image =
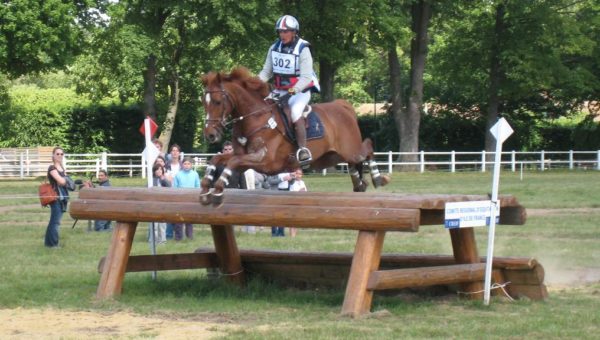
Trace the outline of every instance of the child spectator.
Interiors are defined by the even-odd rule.
[[[200,179],[198,173],[192,169],[192,163],[191,158],[185,157],[182,163],[182,168],[176,175],[173,183],[173,187],[180,188],[200,188]],[[174,225],[174,240],[179,241],[183,239],[183,230],[184,224],[179,223]],[[193,224],[189,223],[185,223],[185,234],[188,239],[193,239]]]

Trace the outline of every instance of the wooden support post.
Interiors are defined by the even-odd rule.
[[[457,264],[463,264],[478,263],[480,262],[473,228],[460,228],[456,229],[450,229],[450,233],[453,249],[454,256]],[[473,282],[460,284],[463,292],[470,293],[468,298],[475,299],[483,299],[483,281],[477,281]]]
[[[234,229],[232,225],[211,225],[211,227],[216,253],[219,259],[221,273],[226,274],[229,281],[241,286],[244,285],[245,277],[241,263],[241,257],[236,243]]]
[[[111,298],[122,293],[122,285],[133,240],[137,224],[136,222],[117,222],[111,238],[111,243],[106,258],[96,296],[99,299]]]
[[[372,272],[378,269],[380,262],[382,248],[385,235],[385,231],[359,231],[351,266],[342,309],[342,315],[348,315],[354,317],[370,312],[371,304],[373,295],[373,291],[367,290],[368,280]]]

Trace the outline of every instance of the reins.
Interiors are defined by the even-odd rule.
[[[225,104],[221,112],[220,119],[207,119],[206,122],[213,122],[218,121],[221,127],[225,128],[230,125],[237,123],[251,116],[257,115],[264,112],[271,112],[271,118],[264,125],[260,126],[252,131],[246,136],[242,137],[249,137],[264,129],[269,128],[273,128],[277,127],[272,125],[271,121],[275,121],[273,112],[273,108],[277,103],[276,101],[257,110],[251,112],[247,114],[227,120],[225,118]],[[230,103],[232,112],[237,109],[228,92],[224,88],[222,82],[220,85],[221,89],[217,90],[205,91],[205,95],[212,93],[221,93],[226,100]],[[278,128],[277,130],[285,136]]]

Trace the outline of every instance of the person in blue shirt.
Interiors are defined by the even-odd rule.
[[[182,169],[175,175],[173,182],[173,187],[180,188],[200,188],[200,179],[198,173],[192,169],[192,162],[190,158],[187,157],[183,159],[182,165]],[[175,241],[181,241],[183,238],[183,232],[184,224],[179,223],[174,225],[174,237]],[[185,234],[188,239],[193,239],[193,225],[190,223],[185,223]]]

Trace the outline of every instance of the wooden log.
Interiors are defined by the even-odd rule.
[[[505,288],[508,292],[511,297],[516,298],[528,298],[534,300],[543,300],[547,299],[548,295],[547,287],[543,284],[532,285],[512,284],[508,284]]]
[[[275,225],[287,227],[335,229],[376,230],[417,231],[419,224],[419,210],[413,209],[364,208],[338,207],[298,206],[291,209],[281,206],[262,206],[234,204],[225,204],[219,207],[203,206],[195,202],[178,202],[174,207],[164,202],[80,199],[73,202],[70,209],[71,217],[79,219],[94,219],[100,217],[107,220],[114,220],[130,222],[147,222],[196,223],[218,225],[246,225],[269,226]]]
[[[367,289],[374,290],[397,289],[411,287],[422,287],[436,285],[443,285],[479,281],[483,280],[485,273],[485,264],[481,263],[475,263],[473,264],[452,265],[446,266],[430,267],[376,271],[371,274],[368,281]]]
[[[241,262],[241,259],[235,238],[233,226],[229,225],[211,225],[211,228],[216,252],[220,265],[221,273],[225,275],[229,281],[240,286],[244,284],[245,276]]]
[[[545,272],[542,266],[538,264],[533,268],[529,270],[523,270],[505,269],[504,272],[505,280],[510,282],[514,284],[535,285],[543,283],[545,276]]]
[[[263,205],[293,205],[361,207],[409,209],[444,210],[446,202],[485,200],[489,197],[482,195],[440,194],[406,194],[384,193],[323,192],[292,192],[265,190],[252,191],[235,189],[225,189],[224,204]],[[80,199],[116,200],[166,202],[199,202],[199,191],[195,189],[151,188],[138,188],[99,187],[82,189],[79,195]],[[505,207],[521,207],[516,198],[511,195],[501,195],[499,198],[501,209]]]
[[[172,254],[150,255],[142,255],[130,256],[127,263],[126,272],[160,271],[190,269],[211,268],[215,268],[219,266],[218,257],[214,251],[211,253],[194,253]],[[103,272],[106,257],[104,257],[99,261],[98,270],[99,274]]]
[[[373,293],[372,291],[367,290],[367,285],[370,274],[374,271],[378,269],[380,260],[381,251],[385,235],[384,231],[375,232],[369,231],[360,231],[358,236],[347,285],[341,314],[356,317],[357,317],[370,311]]]
[[[96,296],[99,300],[113,297],[122,293],[122,285],[127,266],[129,256],[137,223],[135,222],[124,222],[118,221],[113,231],[111,242],[102,273]]]
[[[457,229],[451,229],[450,233],[453,249],[454,256],[457,264],[470,264],[479,262],[479,258],[473,228],[461,228]],[[461,289],[466,293],[470,293],[469,296],[472,299],[479,299],[483,298],[483,282],[471,282],[467,283],[461,283]]]
[[[297,252],[270,250],[261,250],[241,249],[240,253],[244,262],[261,263],[271,263],[292,264],[296,263],[307,264],[321,264],[325,265],[330,264],[351,266],[353,253],[304,252]],[[388,267],[397,268],[438,266],[457,264],[454,256],[450,255],[406,254],[381,254],[380,268]],[[520,257],[494,257],[493,268],[522,269],[531,269],[539,263],[533,258]],[[486,263],[486,257],[480,257],[479,262]]]

